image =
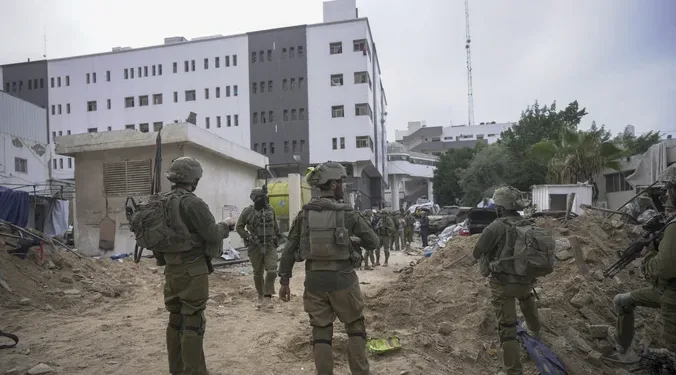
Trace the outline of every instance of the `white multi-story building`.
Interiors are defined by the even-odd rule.
[[[484,142],[490,144],[497,142],[502,132],[510,128],[515,123],[495,123],[497,122],[482,123],[470,126],[466,125],[436,126],[428,127],[425,121],[416,121],[408,123],[407,129],[402,131],[395,131],[397,141],[405,146],[410,151],[427,153],[431,154],[438,155],[449,149],[468,147],[474,147],[477,142]]]
[[[50,144],[59,135],[127,129],[145,132],[158,130],[166,123],[186,120],[191,112],[196,114],[195,124],[233,142],[248,147],[269,157],[273,173],[278,175],[327,160],[343,162],[348,167],[350,190],[358,193],[360,206],[381,205],[387,173],[387,149],[385,125],[386,99],[380,75],[380,64],[367,17],[359,19],[355,0],[335,0],[324,2],[324,23],[252,32],[239,35],[196,38],[189,41],[182,37],[167,37],[162,45],[140,48],[116,47],[110,52],[51,60],[5,65],[2,70],[2,89],[45,108],[47,112]],[[50,162],[55,178],[72,178],[74,164],[71,158],[56,155]]]

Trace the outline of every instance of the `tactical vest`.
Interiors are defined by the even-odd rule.
[[[253,209],[253,214],[249,220],[249,225],[252,230],[252,234],[256,236],[260,242],[266,242],[264,243],[272,242],[276,238],[275,229],[275,216],[272,208],[268,206],[260,210]]]
[[[377,223],[376,226],[375,230],[377,234],[381,236],[388,235],[387,221],[387,217],[381,217]]]
[[[349,233],[345,226],[345,213],[353,210],[350,205],[326,199],[314,199],[307,204],[303,206],[303,218],[301,230],[301,242],[299,248],[299,260],[310,260],[309,269],[313,271],[337,271],[345,268],[345,261],[350,260],[351,253]]]

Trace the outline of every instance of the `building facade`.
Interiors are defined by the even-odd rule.
[[[449,149],[453,149],[469,147],[472,148],[479,142],[490,144],[497,142],[502,132],[510,128],[515,123],[498,123],[494,122],[477,124],[472,126],[465,125],[439,126],[428,127],[425,121],[416,121],[408,123],[407,129],[402,131],[396,131],[396,138],[398,142],[404,145],[407,149],[412,151],[438,155]]]
[[[195,126],[208,130],[217,136],[268,156],[272,175],[279,176],[327,160],[348,164],[350,189],[360,194],[365,204],[381,204],[386,180],[386,98],[381,79],[380,64],[368,19],[358,17],[356,0],[335,0],[324,3],[324,23],[312,25],[302,25],[229,36],[219,35],[188,40],[182,37],[167,37],[162,45],[141,48],[115,47],[111,52],[43,61],[12,64],[2,67],[2,90],[45,108],[48,119],[48,137],[51,149],[55,137],[81,133],[131,129],[143,132],[155,131],[170,123],[186,121],[191,112],[195,114]],[[75,164],[70,156],[55,155],[49,164],[56,178],[73,179]]]
[[[388,164],[387,164],[389,183],[385,195],[387,204],[393,211],[397,211],[401,208],[407,207],[413,204],[420,198],[426,198],[433,202],[433,183],[434,171],[439,160],[437,156],[418,152],[408,151],[405,146],[397,142],[391,142],[388,146]]]

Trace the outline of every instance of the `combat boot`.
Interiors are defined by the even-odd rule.
[[[274,303],[271,296],[264,296],[263,299],[263,307],[267,309],[274,309]]]
[[[259,309],[263,307],[264,301],[264,297],[261,295],[259,295],[256,301],[256,303],[255,305],[257,309]]]

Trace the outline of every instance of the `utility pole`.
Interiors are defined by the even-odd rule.
[[[465,0],[466,41],[466,46],[465,44],[467,59],[467,72],[468,94],[468,125],[470,126],[474,125],[474,115],[473,92],[472,75],[471,52],[471,39],[470,32],[469,9],[469,0]]]

